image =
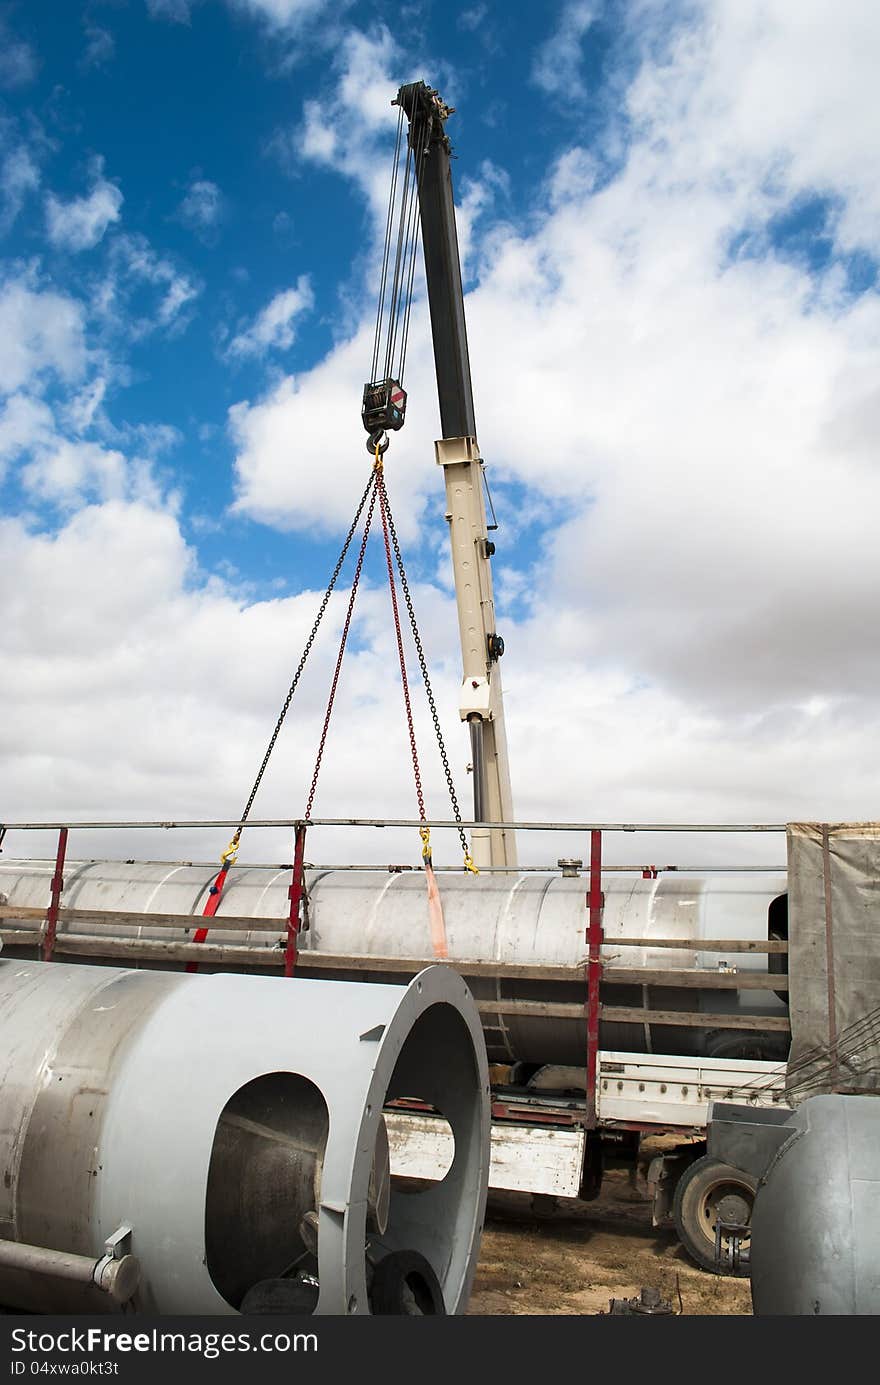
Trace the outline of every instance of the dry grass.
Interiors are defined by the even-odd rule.
[[[600,1199],[589,1203],[565,1203],[546,1213],[536,1213],[528,1196],[509,1194],[491,1195],[478,1270],[469,1312],[480,1315],[590,1315],[608,1311],[610,1298],[633,1298],[643,1286],[655,1287],[678,1311],[680,1294],[682,1313],[704,1315],[751,1315],[749,1281],[711,1275],[692,1265],[673,1231],[652,1228],[650,1205],[625,1171],[612,1169],[606,1175]]]

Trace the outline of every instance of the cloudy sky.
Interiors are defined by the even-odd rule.
[[[0,646],[3,654],[2,819],[234,817],[242,806],[367,473],[359,399],[369,368],[377,286],[377,243],[390,171],[398,84],[424,77],[449,99],[478,429],[500,524],[494,563],[514,795],[518,818],[654,822],[874,818],[878,815],[880,511],[880,230],[880,24],[873,0],[558,0],[542,4],[295,0],[22,0],[0,5]],[[462,802],[470,804],[467,737],[457,721],[458,650],[439,474],[431,448],[439,427],[421,269],[408,358],[409,420],[388,454],[388,478]],[[415,808],[389,608],[377,549],[370,559],[315,808],[319,816],[412,816]],[[302,813],[347,594],[343,582],[254,810],[264,817]],[[417,859],[417,840],[372,832],[347,845],[326,833],[312,858]],[[224,843],[207,833],[126,843],[122,853],[213,858]],[[430,813],[449,813],[426,718],[420,719]],[[284,836],[246,844],[252,860],[290,856]],[[655,859],[673,848],[627,840],[617,854]],[[572,841],[522,850],[534,859],[581,851]],[[79,838],[72,852],[120,849],[114,840]],[[36,848],[10,833],[9,855]],[[782,859],[778,841],[758,858]]]

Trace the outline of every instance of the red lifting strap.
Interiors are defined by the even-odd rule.
[[[222,897],[223,890],[229,870],[229,866],[224,865],[218,874],[209,892],[202,917],[211,919],[216,913]],[[193,943],[203,943],[206,939],[209,931],[207,927],[199,927],[193,937]],[[188,973],[194,973],[198,972],[199,962],[192,961],[185,966]]]

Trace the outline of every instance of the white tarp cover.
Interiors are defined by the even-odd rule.
[[[787,829],[789,908],[789,986],[792,1038],[788,1085],[793,1099],[802,1099],[822,1091],[880,1091],[880,1023],[875,1014],[880,1006],[880,822],[835,824],[793,823]]]

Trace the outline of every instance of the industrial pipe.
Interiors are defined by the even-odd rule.
[[[140,1276],[139,1264],[135,1256],[124,1255],[117,1259],[105,1253],[98,1259],[0,1239],[0,1269],[13,1270],[29,1278],[67,1281],[96,1288],[107,1295],[118,1305],[127,1303],[136,1291]],[[45,1291],[51,1294],[51,1284]]]

